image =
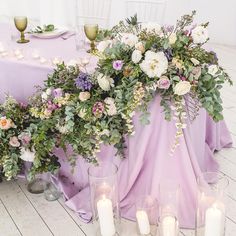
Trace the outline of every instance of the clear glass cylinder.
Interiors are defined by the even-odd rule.
[[[197,210],[196,223],[196,227],[195,236],[225,236],[225,224],[226,214],[225,216],[226,208],[226,195],[225,191],[229,183],[227,178],[220,173],[212,172],[207,172],[202,174],[198,179],[198,193]]]
[[[118,168],[116,165],[109,163],[102,163],[97,166],[91,166],[88,171],[90,188],[91,199],[91,203],[93,215],[93,221],[97,231],[97,235],[106,236],[110,236],[119,235],[120,231],[120,215],[119,200],[118,191],[117,174]]]
[[[161,192],[159,193],[160,199],[160,204],[159,225],[159,232],[160,236],[178,236],[179,234],[179,203],[180,187],[178,183],[174,181],[163,181],[160,185],[159,191]]]
[[[157,201],[154,197],[150,196],[142,196],[144,197],[140,197],[136,202],[136,211],[137,229],[138,235],[147,236],[156,235],[157,228],[158,214],[158,205]]]

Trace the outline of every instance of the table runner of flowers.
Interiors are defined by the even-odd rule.
[[[170,148],[170,154],[174,152],[186,126],[186,119],[194,120],[198,114],[198,110],[203,107],[216,122],[223,119],[220,92],[222,85],[226,81],[232,84],[231,80],[222,67],[220,67],[215,53],[204,49],[203,45],[209,40],[207,30],[208,23],[195,26],[191,26],[195,12],[190,15],[185,15],[177,22],[176,26],[160,26],[155,23],[138,24],[136,16],[121,22],[110,30],[101,30],[97,38],[97,44],[99,61],[95,73],[89,74],[85,69],[78,66],[68,66],[63,63],[58,65],[53,74],[49,75],[42,88],[30,98],[27,105],[19,103],[9,95],[0,107],[0,148],[1,154],[0,161],[5,177],[9,180],[16,177],[25,161],[34,162],[28,175],[32,179],[37,173],[48,172],[53,172],[60,167],[57,157],[52,153],[56,146],[66,150],[69,143],[75,153],[68,157],[68,161],[75,167],[78,154],[89,162],[98,163],[97,157],[101,144],[114,145],[117,149],[117,153],[120,157],[124,157],[125,141],[126,136],[135,134],[132,118],[138,111],[140,115],[140,122],[147,126],[149,122],[149,104],[158,94],[161,98],[160,105],[163,109],[166,121],[175,120],[176,128],[176,135],[173,139],[173,144]]]

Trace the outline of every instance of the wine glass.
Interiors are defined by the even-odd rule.
[[[18,40],[17,43],[28,43],[29,41],[30,40],[26,39],[25,38],[24,32],[27,26],[28,22],[27,17],[23,16],[16,16],[18,17],[14,17],[14,21],[16,28],[20,31],[21,35],[21,39]]]
[[[84,27],[85,34],[87,38],[91,41],[89,53],[95,53],[96,51],[95,42],[94,42],[97,36],[98,32],[98,24],[85,24]]]

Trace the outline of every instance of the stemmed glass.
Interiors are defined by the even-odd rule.
[[[21,35],[21,38],[16,42],[19,43],[27,43],[31,40],[25,39],[25,37],[24,32],[27,27],[28,22],[27,17],[23,16],[16,16],[18,17],[14,17],[14,21],[16,28],[20,31]]]
[[[90,48],[91,49],[87,51],[90,53],[95,53],[96,51],[95,42],[94,42],[97,36],[98,32],[98,24],[85,24],[84,27],[85,34],[87,38],[91,41]]]

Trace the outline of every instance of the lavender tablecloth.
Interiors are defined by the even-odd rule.
[[[150,104],[149,110],[151,111],[150,124],[146,126],[142,126],[139,122],[137,113],[134,119],[136,134],[127,139],[126,159],[121,160],[115,156],[115,151],[113,147],[103,146],[99,154],[99,158],[103,161],[114,162],[119,166],[118,176],[119,182],[119,192],[121,211],[123,217],[130,219],[134,219],[135,215],[135,209],[134,204],[137,197],[146,194],[150,194],[158,198],[159,194],[159,183],[169,179],[174,179],[179,182],[181,187],[180,208],[180,226],[188,228],[194,227],[197,184],[196,178],[204,171],[217,171],[218,165],[213,156],[213,152],[224,147],[230,147],[232,142],[231,138],[224,121],[216,123],[208,116],[205,110],[200,110],[200,114],[194,122],[189,122],[180,141],[180,145],[176,150],[172,157],[169,156],[170,147],[173,142],[176,130],[174,122],[169,122],[165,121],[160,105],[160,97],[157,96],[154,101]],[[37,48],[42,55],[47,58],[60,57],[66,60],[74,59],[85,56],[75,51],[74,37],[65,41],[60,38],[48,40],[44,40],[31,38],[31,43],[24,45],[19,45],[10,40],[11,28],[7,25],[0,25],[0,38],[8,42],[8,48],[21,48],[29,54],[23,59],[19,61],[13,57],[8,57],[0,58],[0,100],[2,100],[5,92],[8,92],[20,101],[26,101],[26,98],[34,92],[34,85],[41,85],[48,75],[53,69],[52,65],[43,65],[31,58],[30,55],[32,48]],[[71,173],[71,168],[66,160],[66,155],[60,148],[54,152],[59,156],[62,167],[60,171],[59,184],[64,194],[66,201],[66,205],[76,211],[81,218],[87,222],[91,219],[87,170],[90,165],[81,158],[78,159],[74,174]],[[91,68],[94,68],[96,60],[91,59]],[[70,149],[67,154],[70,154]]]

